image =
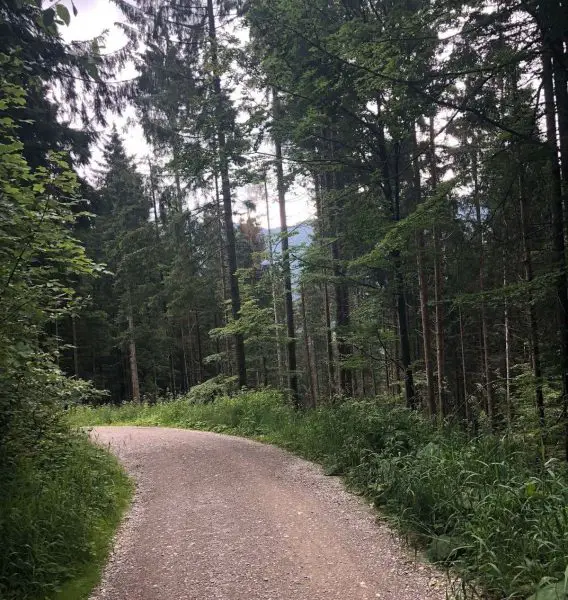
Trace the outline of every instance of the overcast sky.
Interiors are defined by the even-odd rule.
[[[122,15],[116,6],[108,0],[74,0],[78,11],[78,16],[72,16],[70,27],[62,27],[62,34],[66,40],[88,40],[98,36],[107,30],[105,52],[112,52],[123,46],[126,40],[124,35],[114,23],[122,20]],[[128,107],[123,117],[113,116],[109,119],[110,125],[115,124],[125,140],[127,152],[136,159],[137,163],[144,165],[152,152],[146,143],[140,127],[133,124],[134,110]],[[288,220],[290,224],[295,224],[310,218],[314,212],[308,197],[308,193],[299,186],[295,186],[287,196],[287,208]],[[279,214],[275,190],[269,190],[271,199],[270,212],[270,218],[272,227],[279,224]],[[265,204],[258,205],[257,216],[263,227],[267,225]],[[136,75],[134,68],[130,67],[120,74],[119,79],[129,79]],[[95,163],[100,161],[100,149],[95,149],[93,155]],[[239,190],[237,195],[242,201],[246,196],[246,190]],[[70,6],[69,0],[64,1]]]

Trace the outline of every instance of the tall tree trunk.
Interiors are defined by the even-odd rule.
[[[175,398],[177,394],[176,383],[175,367],[174,356],[171,350],[168,356],[169,361],[170,381],[170,388],[172,392],[173,397]]]
[[[153,167],[148,157],[148,161],[150,184],[150,189],[152,200],[152,206],[154,218],[154,226],[156,241],[160,240],[159,239],[159,230],[160,222],[158,202],[156,196],[155,191],[154,172]]]
[[[513,417],[511,390],[511,361],[509,308],[509,303],[505,294],[504,309],[504,330],[505,352],[505,403],[507,410],[507,417],[509,429],[512,427]],[[507,276],[506,261],[505,252],[503,252],[503,286],[505,289],[508,283]]]
[[[459,317],[460,339],[460,344],[461,366],[463,386],[463,392],[464,410],[466,423],[470,423],[471,419],[467,383],[467,371],[465,357],[464,332],[461,307],[461,306],[459,308]]]
[[[406,298],[400,253],[396,251],[392,255],[394,266],[394,278],[396,293],[396,311],[398,322],[400,350],[402,366],[404,371],[405,397],[406,405],[410,408],[416,408],[416,400],[410,350]],[[383,177],[383,190],[386,197],[390,202],[395,223],[401,220],[400,194],[400,187],[398,163],[399,157],[399,143],[395,141],[395,176],[391,177],[390,159],[387,149],[384,125],[381,120],[381,100],[377,99],[377,105],[378,115],[377,142]]]
[[[445,374],[445,350],[443,288],[443,257],[440,239],[439,227],[434,224],[433,231],[434,259],[434,291],[435,313],[435,328],[437,375],[438,415],[441,422],[448,414]],[[438,186],[438,173],[436,155],[435,141],[434,118],[430,117],[429,127],[430,163],[430,170],[432,193],[436,195]]]
[[[239,284],[236,273],[237,269],[237,263],[235,233],[233,220],[231,190],[225,131],[224,127],[225,115],[219,70],[215,16],[213,0],[207,0],[207,7],[209,31],[209,37],[211,44],[211,60],[215,101],[215,112],[219,166],[221,181],[221,193],[223,200],[223,206],[229,275],[232,317],[234,321],[238,320],[241,307]],[[239,387],[246,386],[247,379],[244,340],[242,334],[238,333],[234,336]]]
[[[301,299],[302,322],[306,361],[306,368],[308,376],[308,381],[310,392],[310,407],[315,407],[317,404],[318,389],[317,380],[317,374],[315,371],[312,359],[311,347],[306,313],[304,285],[302,283],[300,287]]]
[[[568,90],[567,86],[568,78],[568,54],[564,49],[564,45],[562,39],[558,39],[553,41],[553,60],[554,86],[558,124],[558,134],[560,145],[560,161],[563,191],[564,209],[566,214],[568,214]],[[566,12],[566,5],[564,9]]]
[[[337,196],[343,187],[336,172],[332,172],[330,176],[331,180],[331,190],[334,195],[330,210],[328,210],[330,230],[332,236],[331,247],[335,296],[336,335],[337,357],[339,365],[338,390],[340,394],[348,397],[353,395],[353,380],[352,371],[345,367],[345,362],[351,354],[351,349],[345,339],[345,333],[350,323],[350,307],[349,290],[344,281],[344,274],[340,265],[341,255],[340,241],[342,236],[340,224],[340,213]],[[333,161],[335,150],[334,145],[330,142],[330,157]],[[328,136],[333,138],[333,133]]]
[[[329,396],[332,397],[336,390],[335,375],[334,353],[333,346],[333,340],[331,324],[331,316],[329,292],[327,283],[324,283],[323,287],[324,293],[324,308],[325,318],[326,340],[328,371],[328,382]]]
[[[271,287],[273,311],[273,315],[276,332],[275,333],[275,342],[277,358],[277,364],[278,372],[277,377],[279,388],[283,388],[283,365],[281,345],[280,326],[278,313],[276,285],[274,269],[274,256],[272,240],[269,199],[266,173],[264,179],[264,190],[267,215],[268,236],[269,252]]]
[[[429,297],[428,282],[424,266],[424,258],[425,240],[422,228],[417,234],[417,264],[419,284],[420,308],[422,327],[424,361],[425,365],[427,404],[428,412],[430,417],[436,416],[436,395],[434,387],[434,378],[432,354],[432,346],[429,303]],[[414,189],[416,197],[416,205],[418,206],[421,201],[421,192],[420,169],[418,162],[418,152],[416,134],[416,130],[413,128],[413,161]]]
[[[185,387],[185,392],[189,391],[190,387],[188,371],[186,346],[185,339],[183,321],[180,326],[181,336],[182,351],[183,367],[183,371]]]
[[[194,346],[192,338],[191,312],[189,311],[187,317],[188,346],[188,352],[189,356],[188,358],[189,370],[190,386],[198,383],[195,376],[194,365]]]
[[[334,354],[333,347],[333,340],[331,328],[331,316],[329,292],[327,283],[323,283],[324,303],[324,312],[326,339],[327,362],[328,396],[331,398],[336,389],[335,382]],[[319,227],[319,234],[321,238],[326,237],[326,233],[325,218],[323,206],[322,188],[325,186],[320,179],[320,175],[314,174],[314,184],[317,216],[317,220]]]
[[[563,204],[561,178],[557,144],[553,81],[551,63],[551,50],[545,46],[542,56],[543,71],[542,76],[545,101],[545,108],[546,126],[551,178],[551,204],[552,226],[553,267],[557,273],[556,280],[556,296],[558,316],[558,334],[560,345],[560,367],[562,386],[561,402],[562,406],[562,414],[565,430],[565,456],[568,461],[568,284],[566,270]]]
[[[488,419],[491,427],[494,427],[495,415],[495,411],[489,351],[489,339],[487,318],[485,301],[482,297],[480,306],[481,328],[481,336],[484,374],[486,387],[486,407]],[[472,172],[474,191],[473,189],[476,214],[477,227],[479,239],[479,290],[482,295],[485,290],[485,246],[482,221],[478,177],[478,164],[477,149],[473,149]]]
[[[194,311],[196,330],[197,351],[198,369],[198,383],[202,383],[204,379],[203,372],[203,355],[202,350],[201,331],[199,319],[199,314],[197,310]]]
[[[226,276],[226,265],[225,261],[226,245],[223,235],[223,223],[224,219],[221,207],[217,172],[214,177],[218,227],[219,247],[220,275],[222,286],[222,298],[223,302],[222,319],[222,324],[226,325],[228,321],[227,306],[228,294]],[[229,337],[225,336],[224,340],[225,350],[226,372],[229,376],[233,374]],[[223,371],[223,362],[221,366]]]
[[[544,433],[545,423],[545,412],[543,391],[542,384],[542,374],[537,317],[531,285],[533,280],[533,271],[531,251],[529,246],[528,235],[527,205],[526,190],[522,164],[520,165],[519,186],[520,217],[521,221],[521,230],[525,279],[529,285],[527,293],[527,299],[531,349],[531,357],[535,382],[535,399],[537,414],[542,432]]]
[[[76,320],[76,316],[72,313],[71,318],[72,332],[73,354],[74,373],[75,377],[79,377],[79,352],[77,336]]]
[[[134,334],[134,325],[132,313],[130,312],[127,316],[129,337],[129,361],[131,381],[132,400],[139,403],[141,399],[138,372],[136,349],[136,344]]]
[[[279,204],[282,254],[282,265],[285,295],[286,320],[287,328],[287,347],[289,387],[293,401],[296,406],[300,406],[300,401],[298,389],[296,346],[293,299],[292,292],[291,264],[290,257],[286,209],[285,188],[281,138],[276,130],[273,137],[276,159],[276,172]],[[277,124],[281,113],[280,101],[277,92],[273,89],[273,114],[274,120]]]

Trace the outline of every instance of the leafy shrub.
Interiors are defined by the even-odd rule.
[[[106,452],[91,445],[83,435],[71,435],[61,430],[45,435],[36,454],[17,457],[10,473],[0,472],[0,540],[0,597],[4,600],[50,597],[73,579],[80,579],[78,586],[84,595],[95,582],[107,552],[111,537],[130,496],[130,483],[115,459]]]
[[[236,386],[237,378],[219,375],[195,386],[186,394],[185,399],[192,404],[204,404],[212,402],[219,397],[228,395],[236,391]]]

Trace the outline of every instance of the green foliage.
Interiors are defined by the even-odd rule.
[[[191,404],[204,404],[212,402],[219,397],[228,395],[236,390],[236,377],[228,377],[220,375],[195,386],[185,395],[184,399]]]
[[[250,436],[278,444],[323,464],[328,474],[343,474],[349,486],[370,499],[412,540],[427,548],[430,559],[453,568],[460,577],[466,595],[481,587],[490,598],[526,598],[543,581],[542,593],[549,593],[563,577],[568,551],[568,475],[565,466],[555,461],[541,463],[532,441],[507,437],[484,436],[471,439],[455,429],[440,430],[415,413],[383,401],[344,402],[337,405],[300,413],[284,402],[280,393],[267,390],[220,398],[208,405],[188,405],[186,399],[150,406],[101,407],[97,408],[77,407],[69,414],[73,425],[122,424],[179,426]]]
[[[86,598],[98,579],[100,570],[108,554],[112,535],[130,498],[131,484],[117,461],[106,452],[90,444],[83,435],[70,435],[62,429],[44,436],[36,454],[17,457],[9,473],[0,472],[0,538],[2,542],[0,550],[0,597],[6,600],[18,600],[56,597],[62,600],[77,600]]]
[[[11,108],[24,106],[26,100],[24,91],[13,82],[22,66],[20,62],[3,56],[4,76],[0,81],[0,88],[3,97],[0,103],[0,114],[5,115],[0,121],[0,188],[1,192],[0,233],[1,260],[0,265],[0,308],[4,316],[0,324],[0,471],[17,455],[33,451],[37,442],[56,419],[57,407],[84,395],[88,386],[79,382],[65,381],[55,363],[57,350],[46,331],[59,318],[72,310],[77,299],[70,282],[72,278],[94,275],[100,268],[86,256],[84,249],[69,232],[77,217],[73,210],[76,203],[76,178],[61,154],[49,155],[47,166],[31,168],[23,154],[23,144],[18,138],[18,122],[6,113]]]
[[[93,276],[101,270],[87,255],[71,232],[78,218],[85,216],[78,208],[76,177],[63,153],[48,152],[39,166],[32,167],[25,156],[25,145],[20,138],[22,121],[17,118],[27,102],[26,93],[17,82],[24,66],[20,60],[0,53],[2,68],[0,80],[0,303],[0,531],[0,597],[7,600],[50,597],[64,585],[71,585],[62,597],[71,600],[86,597],[98,576],[98,570],[107,553],[111,536],[130,494],[130,485],[118,464],[104,452],[91,446],[82,436],[70,434],[61,417],[63,406],[93,399],[94,391],[90,383],[77,379],[66,379],[57,365],[59,340],[52,333],[61,319],[73,313],[80,301],[72,285],[77,278]],[[59,9],[57,14],[63,20],[67,14]]]

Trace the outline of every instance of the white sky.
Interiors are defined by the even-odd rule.
[[[124,35],[114,23],[124,19],[116,6],[108,0],[74,0],[79,15],[73,17],[69,0],[64,0],[70,10],[72,16],[70,25],[61,29],[63,37],[67,40],[88,40],[98,36],[107,30],[105,52],[112,52],[123,46],[126,40]],[[109,118],[109,129],[114,123],[124,139],[127,152],[141,165],[140,170],[147,171],[143,166],[152,152],[145,140],[141,128],[135,124],[135,113],[132,107],[127,107],[122,116],[114,115]],[[306,189],[300,184],[296,184],[287,195],[287,212],[289,225],[293,225],[312,218],[314,213],[313,206]],[[276,199],[276,191],[271,185],[269,189],[270,205],[270,219],[272,228],[279,226],[279,211]],[[263,227],[267,226],[265,202],[258,203],[256,216]],[[130,79],[136,75],[134,67],[130,65],[118,76],[120,80]],[[100,160],[100,149],[94,149],[93,156],[94,167]],[[237,190],[237,198],[241,200],[246,199],[246,189]]]

